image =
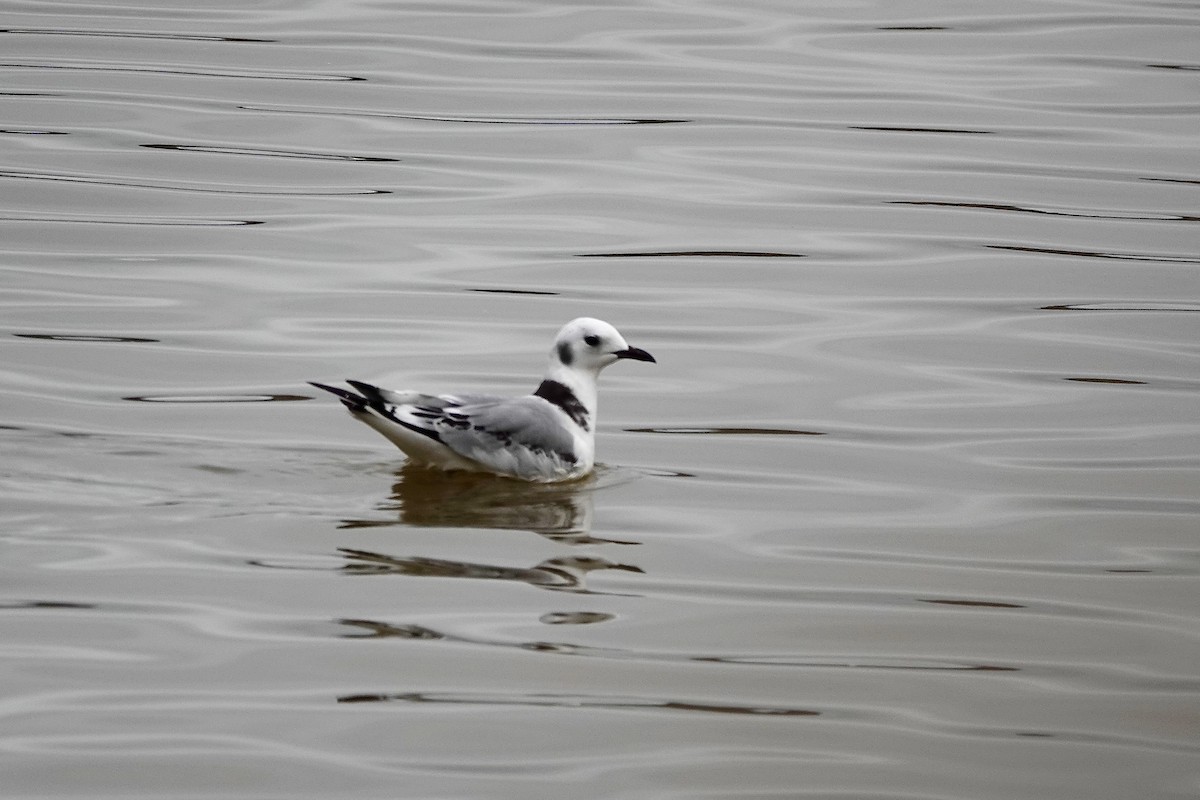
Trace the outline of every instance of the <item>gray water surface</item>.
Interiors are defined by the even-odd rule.
[[[1046,1],[1005,4],[750,2],[169,3],[27,1],[6,8],[0,33],[0,793],[7,798],[1056,798],[1194,798],[1200,791],[1200,161],[1197,157],[1200,9],[1193,3]],[[602,379],[597,474],[579,484],[544,486],[422,470],[303,382],[356,378],[427,390],[531,391],[556,328],[583,314],[608,319],[660,363],[616,365]]]

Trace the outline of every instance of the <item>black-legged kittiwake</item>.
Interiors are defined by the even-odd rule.
[[[601,370],[621,359],[656,362],[647,351],[630,346],[612,324],[586,317],[568,322],[556,336],[544,378],[533,394],[514,398],[482,394],[431,395],[413,391],[389,390],[355,380],[346,381],[359,393],[318,383],[310,384],[336,395],[355,418],[375,429],[417,462],[444,469],[495,473],[529,481],[552,482],[576,479],[589,473],[594,466],[598,376]]]

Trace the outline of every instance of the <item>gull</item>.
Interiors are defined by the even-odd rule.
[[[585,316],[567,323],[556,335],[544,378],[532,394],[516,397],[469,393],[433,395],[412,391],[390,390],[356,380],[346,380],[357,392],[310,381],[310,385],[336,395],[352,416],[376,430],[416,462],[442,469],[492,473],[534,482],[560,482],[587,476],[594,466],[598,376],[605,367],[624,359],[657,363],[649,352],[629,345],[611,324]]]

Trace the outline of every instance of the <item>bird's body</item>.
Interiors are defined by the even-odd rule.
[[[655,361],[647,351],[629,347],[619,332],[605,321],[581,317],[565,325],[556,337],[544,379],[532,394],[516,397],[476,394],[436,395],[390,390],[354,380],[347,381],[358,393],[317,383],[312,385],[337,395],[353,416],[382,434],[415,461],[443,469],[490,472],[530,481],[547,482],[570,480],[586,475],[593,469],[598,372],[620,359]]]

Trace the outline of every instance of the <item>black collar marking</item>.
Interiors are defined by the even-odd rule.
[[[559,408],[565,413],[580,427],[585,430],[590,430],[589,423],[589,413],[570,388],[559,382],[544,379],[533,394],[544,399]]]

